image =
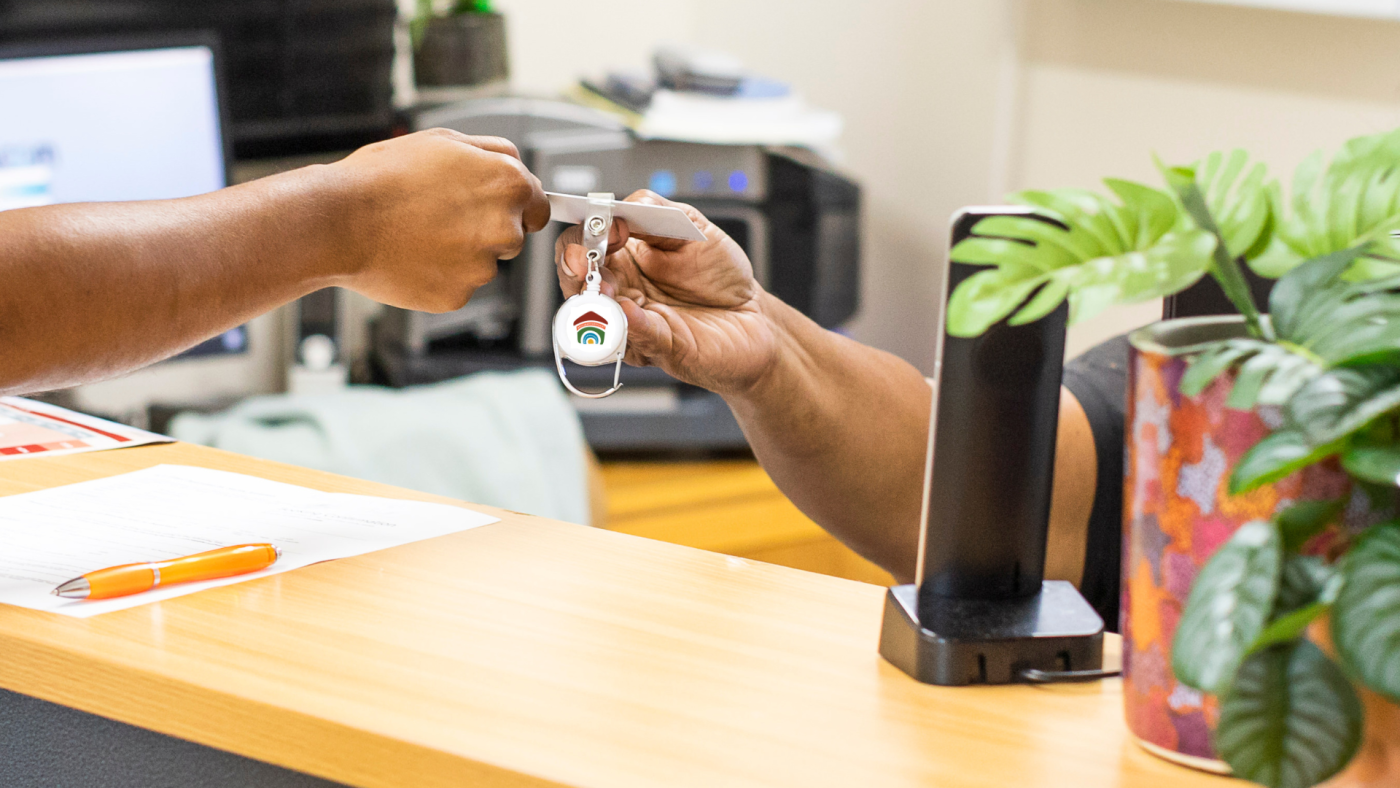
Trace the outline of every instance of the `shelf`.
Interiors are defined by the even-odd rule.
[[[1187,0],[1192,2],[1254,7],[1329,15],[1387,19],[1400,19],[1400,0]]]

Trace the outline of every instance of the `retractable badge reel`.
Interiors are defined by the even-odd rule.
[[[575,395],[586,398],[600,398],[608,396],[620,389],[620,373],[626,349],[628,325],[624,312],[615,300],[601,292],[601,271],[607,250],[612,222],[613,195],[609,193],[589,193],[588,198],[588,212],[583,224],[583,244],[586,250],[588,266],[584,290],[565,301],[555,316],[553,327],[553,344],[557,371],[564,386]],[[613,386],[605,391],[593,393],[579,390],[568,379],[563,362],[565,358],[583,366],[593,367],[616,363]]]

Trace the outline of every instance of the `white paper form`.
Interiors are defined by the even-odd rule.
[[[202,590],[280,573],[322,561],[353,556],[497,522],[499,518],[444,504],[325,492],[234,473],[187,466],[163,465],[139,471],[35,492],[0,497],[0,603],[82,617],[134,607]],[[221,547],[247,543],[272,543],[283,551],[280,559],[268,569],[224,579],[172,585],[125,597],[94,601],[64,599],[50,594],[58,584],[88,572],[121,564],[169,560]]]
[[[0,397],[0,461],[37,457],[48,457],[85,452],[171,442],[171,438],[44,403],[17,397]]]

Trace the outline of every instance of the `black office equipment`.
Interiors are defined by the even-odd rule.
[[[1229,300],[1213,276],[1205,276],[1188,288],[1163,299],[1163,319],[1238,314],[1238,310]],[[1275,280],[1262,278],[1246,265],[1241,267],[1255,305],[1263,312],[1268,312],[1269,297]]]
[[[1029,680],[1028,670],[1060,673],[1101,669],[1103,621],[1069,582],[1042,580],[1051,499],[1067,306],[1063,305],[1045,318],[1020,327],[1000,322],[978,338],[955,338],[940,329],[917,583],[891,588],[887,594],[879,652],[893,664],[923,682],[947,685],[1008,683]],[[1016,207],[965,210],[954,219],[952,241],[956,245],[984,216],[1029,213]],[[985,267],[950,262],[942,301],[957,284]]]
[[[752,145],[722,145],[639,139],[613,116],[568,102],[510,97],[472,100],[421,109],[409,115],[411,128],[445,127],[471,134],[500,136],[512,140],[548,190],[571,194],[610,190],[621,198],[642,187],[694,206],[746,250],[760,285],[825,327],[839,327],[855,313],[859,300],[860,188],[809,151]],[[503,263],[498,278],[476,292],[467,307],[444,315],[388,309],[375,332],[374,359],[387,383],[398,386],[430,383],[480,371],[535,366],[553,369],[551,322],[562,301],[554,260],[554,243],[562,223],[529,237],[519,257]],[[718,395],[685,385],[656,368],[623,367],[620,381],[627,387],[600,407],[577,402],[587,439],[595,450],[717,450],[745,448],[748,444],[728,408]],[[570,370],[569,379],[582,388],[599,391],[613,384],[611,368],[595,367]]]
[[[66,39],[212,30],[220,38],[225,59],[231,134],[236,154],[241,158],[346,149],[387,137],[395,123],[390,75],[394,56],[393,34],[397,11],[395,0],[269,0],[261,3],[230,0],[10,0],[0,3],[0,44],[31,44]]]

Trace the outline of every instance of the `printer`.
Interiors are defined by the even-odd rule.
[[[860,188],[809,150],[637,139],[615,116],[565,101],[508,97],[469,100],[409,112],[411,129],[445,127],[469,134],[505,137],[517,145],[527,166],[542,179],[546,190],[575,194],[604,191],[623,197],[643,187],[695,206],[746,250],[761,285],[826,328],[837,328],[854,316],[859,303]],[[439,315],[389,308],[375,324],[372,358],[382,379],[394,386],[435,382],[476,372],[536,366],[552,368],[551,321],[563,299],[555,274],[554,243],[565,226],[556,223],[530,237],[518,258],[501,262],[500,275],[459,310]],[[622,376],[623,389],[607,400],[576,400],[587,438],[595,450],[726,450],[746,447],[744,436],[720,397],[681,383],[658,369],[625,367]],[[570,379],[583,387],[611,384],[611,368],[571,368]]]

